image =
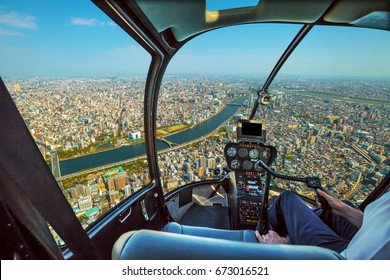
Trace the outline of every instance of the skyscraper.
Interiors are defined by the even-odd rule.
[[[203,177],[205,172],[205,168],[204,167],[200,167],[198,170],[198,177]]]
[[[252,108],[253,102],[253,95],[251,95],[253,94],[249,95],[248,104],[248,108]]]
[[[51,153],[52,169],[52,173],[55,179],[56,177],[56,179],[62,176],[61,175],[59,160],[58,156],[56,152],[52,152],[54,153]]]
[[[105,182],[107,182],[108,188],[109,191],[117,189],[115,187],[115,182],[114,178],[110,178]]]
[[[118,190],[124,190],[125,185],[129,184],[129,179],[127,173],[123,172],[120,173],[119,173],[114,177],[115,185],[115,189]]]
[[[199,160],[200,164],[200,167],[206,168],[207,164],[207,160],[206,157],[202,156],[201,156]]]
[[[132,193],[132,189],[130,185],[128,184],[124,186],[125,196],[126,197],[131,195]]]

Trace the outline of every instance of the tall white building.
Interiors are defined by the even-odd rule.
[[[126,197],[131,195],[131,186],[128,184],[127,183],[124,187],[125,194],[125,198]]]

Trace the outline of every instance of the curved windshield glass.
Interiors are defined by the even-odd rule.
[[[236,135],[235,131],[237,116],[243,115],[253,104],[252,94],[259,88],[260,82],[265,80],[265,73],[270,71],[288,44],[299,30],[299,26],[265,25],[244,25],[209,32],[191,41],[182,48],[172,60],[162,83],[157,112],[157,140],[166,146],[159,152],[159,165],[164,191],[168,192],[178,187],[189,183],[217,178],[226,168],[226,162],[224,156],[224,147],[227,142],[235,141]],[[279,32],[280,36],[273,41],[263,40],[267,36],[271,36],[270,29]],[[246,35],[237,40],[238,34]]]
[[[390,109],[390,72],[385,65],[389,63],[390,59],[385,50],[390,46],[389,32],[348,28],[315,27],[298,47],[284,66],[270,88],[270,92],[273,101],[269,106],[261,107],[256,117],[267,121],[268,142],[277,147],[279,155],[274,167],[281,173],[298,176],[320,176],[322,185],[342,199],[360,204],[389,171]],[[291,190],[314,199],[314,193],[301,184],[278,180],[272,183],[278,187]]]
[[[89,1],[44,1],[44,8],[29,1],[4,1],[0,6],[0,73],[31,134],[69,203],[83,227],[87,227],[128,197],[149,183],[149,172],[144,141],[143,114],[143,105],[145,82],[150,56],[119,27]]]
[[[365,198],[389,171],[389,138],[390,74],[387,66],[390,61],[386,51],[390,45],[390,33],[383,31],[335,27],[315,27],[297,48],[270,87],[271,105],[260,107],[254,119],[267,121],[267,143],[277,148],[278,156],[273,166],[280,173],[296,176],[320,176],[322,185],[340,197],[358,204]],[[256,25],[252,26],[242,26],[210,32],[210,36],[203,35],[186,45],[172,61],[162,85],[158,109],[158,136],[166,145],[166,149],[159,157],[159,165],[165,192],[180,186],[191,182],[217,177],[215,170],[227,168],[222,149],[227,142],[236,140],[237,119],[249,117],[258,90],[281,54],[298,30],[297,26]],[[300,184],[273,179],[272,185],[277,188],[289,189],[313,199],[315,193]],[[263,40],[269,30],[280,31],[273,41]],[[237,34],[249,34],[238,41]],[[209,122],[215,122],[215,127],[208,127]],[[225,116],[215,120],[227,111]]]

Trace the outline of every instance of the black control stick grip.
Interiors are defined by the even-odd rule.
[[[315,190],[319,189],[324,192],[326,192],[324,188],[322,188],[320,178],[316,177],[307,177],[306,180],[307,180],[306,183],[309,188],[313,188]],[[318,201],[321,203],[321,208],[326,211],[331,211],[332,207],[329,204],[327,200],[323,197],[317,194],[316,193]]]
[[[269,168],[262,160],[258,160],[257,163],[260,166],[265,169],[265,171],[274,176],[281,179],[289,180],[294,181],[305,182],[307,186],[307,187],[311,188],[315,190],[319,189],[325,192],[327,192],[321,187],[321,183],[320,178],[316,177],[309,177],[301,178],[283,175],[276,172]],[[318,200],[321,204],[321,208],[326,211],[331,211],[331,207],[325,198],[317,194]]]
[[[261,234],[259,235],[264,235],[268,233],[269,231],[269,225],[268,221],[267,210],[264,211],[266,212],[261,215],[256,227],[256,230]]]

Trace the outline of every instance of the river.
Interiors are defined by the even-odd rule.
[[[125,146],[119,148],[98,153],[79,157],[72,159],[60,161],[60,166],[62,176],[82,171],[80,170],[91,169],[100,166],[121,161],[143,155],[146,151],[145,143],[135,144],[137,145]],[[220,113],[192,128],[166,137],[167,140],[174,143],[181,144],[192,141],[205,135],[214,130],[224,122],[233,116],[238,110],[239,106],[230,104],[228,104]],[[160,140],[157,140],[156,145],[158,150],[169,148],[168,144]],[[234,101],[233,104],[242,104],[248,98],[241,98]]]
[[[299,90],[295,91],[291,91],[291,92],[304,95],[313,97],[317,97],[330,100],[334,100],[348,102],[364,104],[375,105],[390,105],[390,101],[381,100],[377,100],[361,98],[352,97],[340,96],[334,94],[330,94],[313,91],[302,91]]]

